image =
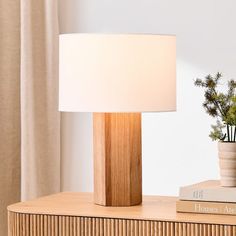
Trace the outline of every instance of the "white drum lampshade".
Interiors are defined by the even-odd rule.
[[[175,36],[165,35],[123,34],[65,34],[60,36],[60,58],[59,105],[60,111],[75,112],[94,112],[93,126],[94,148],[94,200],[96,204],[107,206],[128,206],[140,204],[142,200],[141,119],[141,112],[175,111],[176,107],[176,41]]]
[[[176,67],[176,41],[175,36],[135,34],[122,35],[106,34],[65,34],[60,36],[60,96],[59,105],[60,111],[85,112],[144,112],[167,111],[174,111],[176,108],[176,87],[175,83]]]

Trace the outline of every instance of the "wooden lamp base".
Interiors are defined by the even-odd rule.
[[[142,173],[141,150],[141,113],[93,113],[94,161],[94,203],[105,206],[128,206],[137,205],[142,202]]]

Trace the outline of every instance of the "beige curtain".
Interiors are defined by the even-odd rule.
[[[40,196],[60,191],[60,116],[58,111],[58,39],[57,4],[56,0],[0,0],[0,236],[6,236],[7,221],[6,212],[6,206],[21,199],[26,200]]]
[[[0,236],[6,236],[7,234],[6,228],[7,222],[6,206],[9,204],[20,200],[20,88],[20,62],[20,30],[19,26],[20,18],[20,8],[19,1],[0,0]]]

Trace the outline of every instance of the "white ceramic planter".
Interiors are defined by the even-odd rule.
[[[218,145],[219,161],[221,180],[221,186],[228,187],[236,187],[236,143],[224,142],[219,142]]]

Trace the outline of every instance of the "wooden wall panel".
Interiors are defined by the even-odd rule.
[[[100,218],[84,217],[62,216],[44,215],[24,214],[9,212],[8,216],[9,222],[8,236],[236,236],[236,226],[224,225],[199,224],[189,223],[167,222],[154,221],[136,220],[114,219]]]

